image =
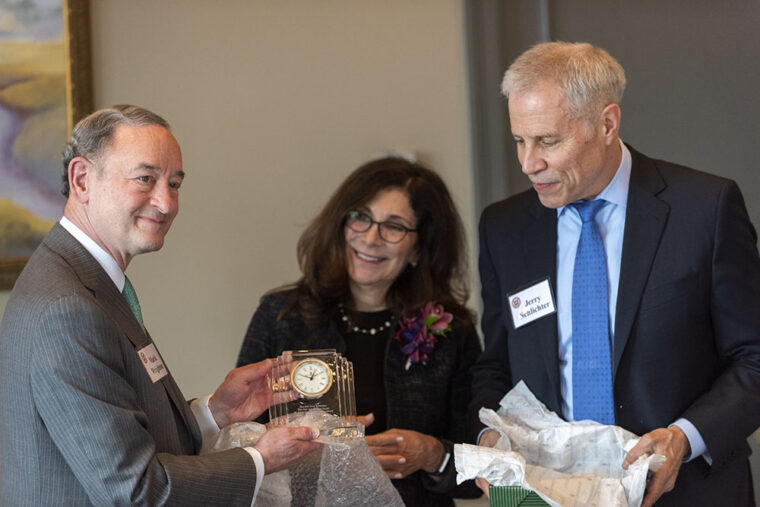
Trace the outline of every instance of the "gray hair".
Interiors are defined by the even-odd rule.
[[[605,50],[586,43],[548,42],[535,45],[520,55],[509,67],[502,82],[502,92],[508,99],[511,94],[517,94],[529,91],[544,83],[555,83],[561,87],[568,101],[570,116],[575,119],[589,119],[602,108],[610,104],[619,104],[622,99],[626,83],[625,73],[621,65]]]
[[[133,105],[115,105],[109,108],[99,110],[79,121],[72,131],[71,137],[64,148],[63,155],[63,185],[62,192],[64,196],[69,197],[68,166],[73,158],[80,156],[92,161],[97,158],[112,140],[116,127],[124,124],[132,126],[143,126],[156,125],[171,130],[168,122],[158,115],[144,108]]]

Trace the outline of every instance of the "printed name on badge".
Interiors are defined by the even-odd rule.
[[[168,374],[168,372],[154,344],[152,343],[137,351],[138,355],[153,383],[156,382]]]
[[[549,279],[548,277],[540,281],[531,284],[526,288],[507,294],[507,305],[511,313],[513,324],[515,329],[541,318],[556,312],[556,308]]]

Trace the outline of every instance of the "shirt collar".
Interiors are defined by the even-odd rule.
[[[619,206],[623,208],[627,207],[627,201],[632,163],[631,153],[622,140],[618,139],[621,147],[622,156],[620,164],[615,174],[610,182],[595,199],[601,199]],[[557,216],[561,215],[566,206],[557,208]]]
[[[90,253],[106,272],[117,288],[120,292],[123,290],[125,282],[125,276],[115,259],[111,256],[91,238],[67,218],[63,216],[60,221],[61,226],[65,229]]]

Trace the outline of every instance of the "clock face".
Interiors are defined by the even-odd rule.
[[[291,384],[296,391],[303,396],[309,398],[316,398],[321,396],[329,390],[332,384],[332,371],[326,363],[315,358],[301,360],[291,371]]]

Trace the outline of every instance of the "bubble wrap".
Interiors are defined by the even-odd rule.
[[[319,427],[322,434],[317,440],[323,443],[323,450],[306,456],[304,460],[288,470],[266,475],[263,480],[256,499],[256,507],[297,507],[364,506],[404,506],[399,494],[368,447],[364,438],[336,437],[335,428],[340,426],[333,417],[319,411],[305,414],[294,424]],[[265,426],[255,423],[237,423],[223,428],[211,450],[219,451],[235,447],[253,446],[266,430]]]
[[[368,447],[364,438],[351,440],[347,445],[326,445],[322,451],[321,467],[314,507],[342,506],[404,506],[399,494]]]

